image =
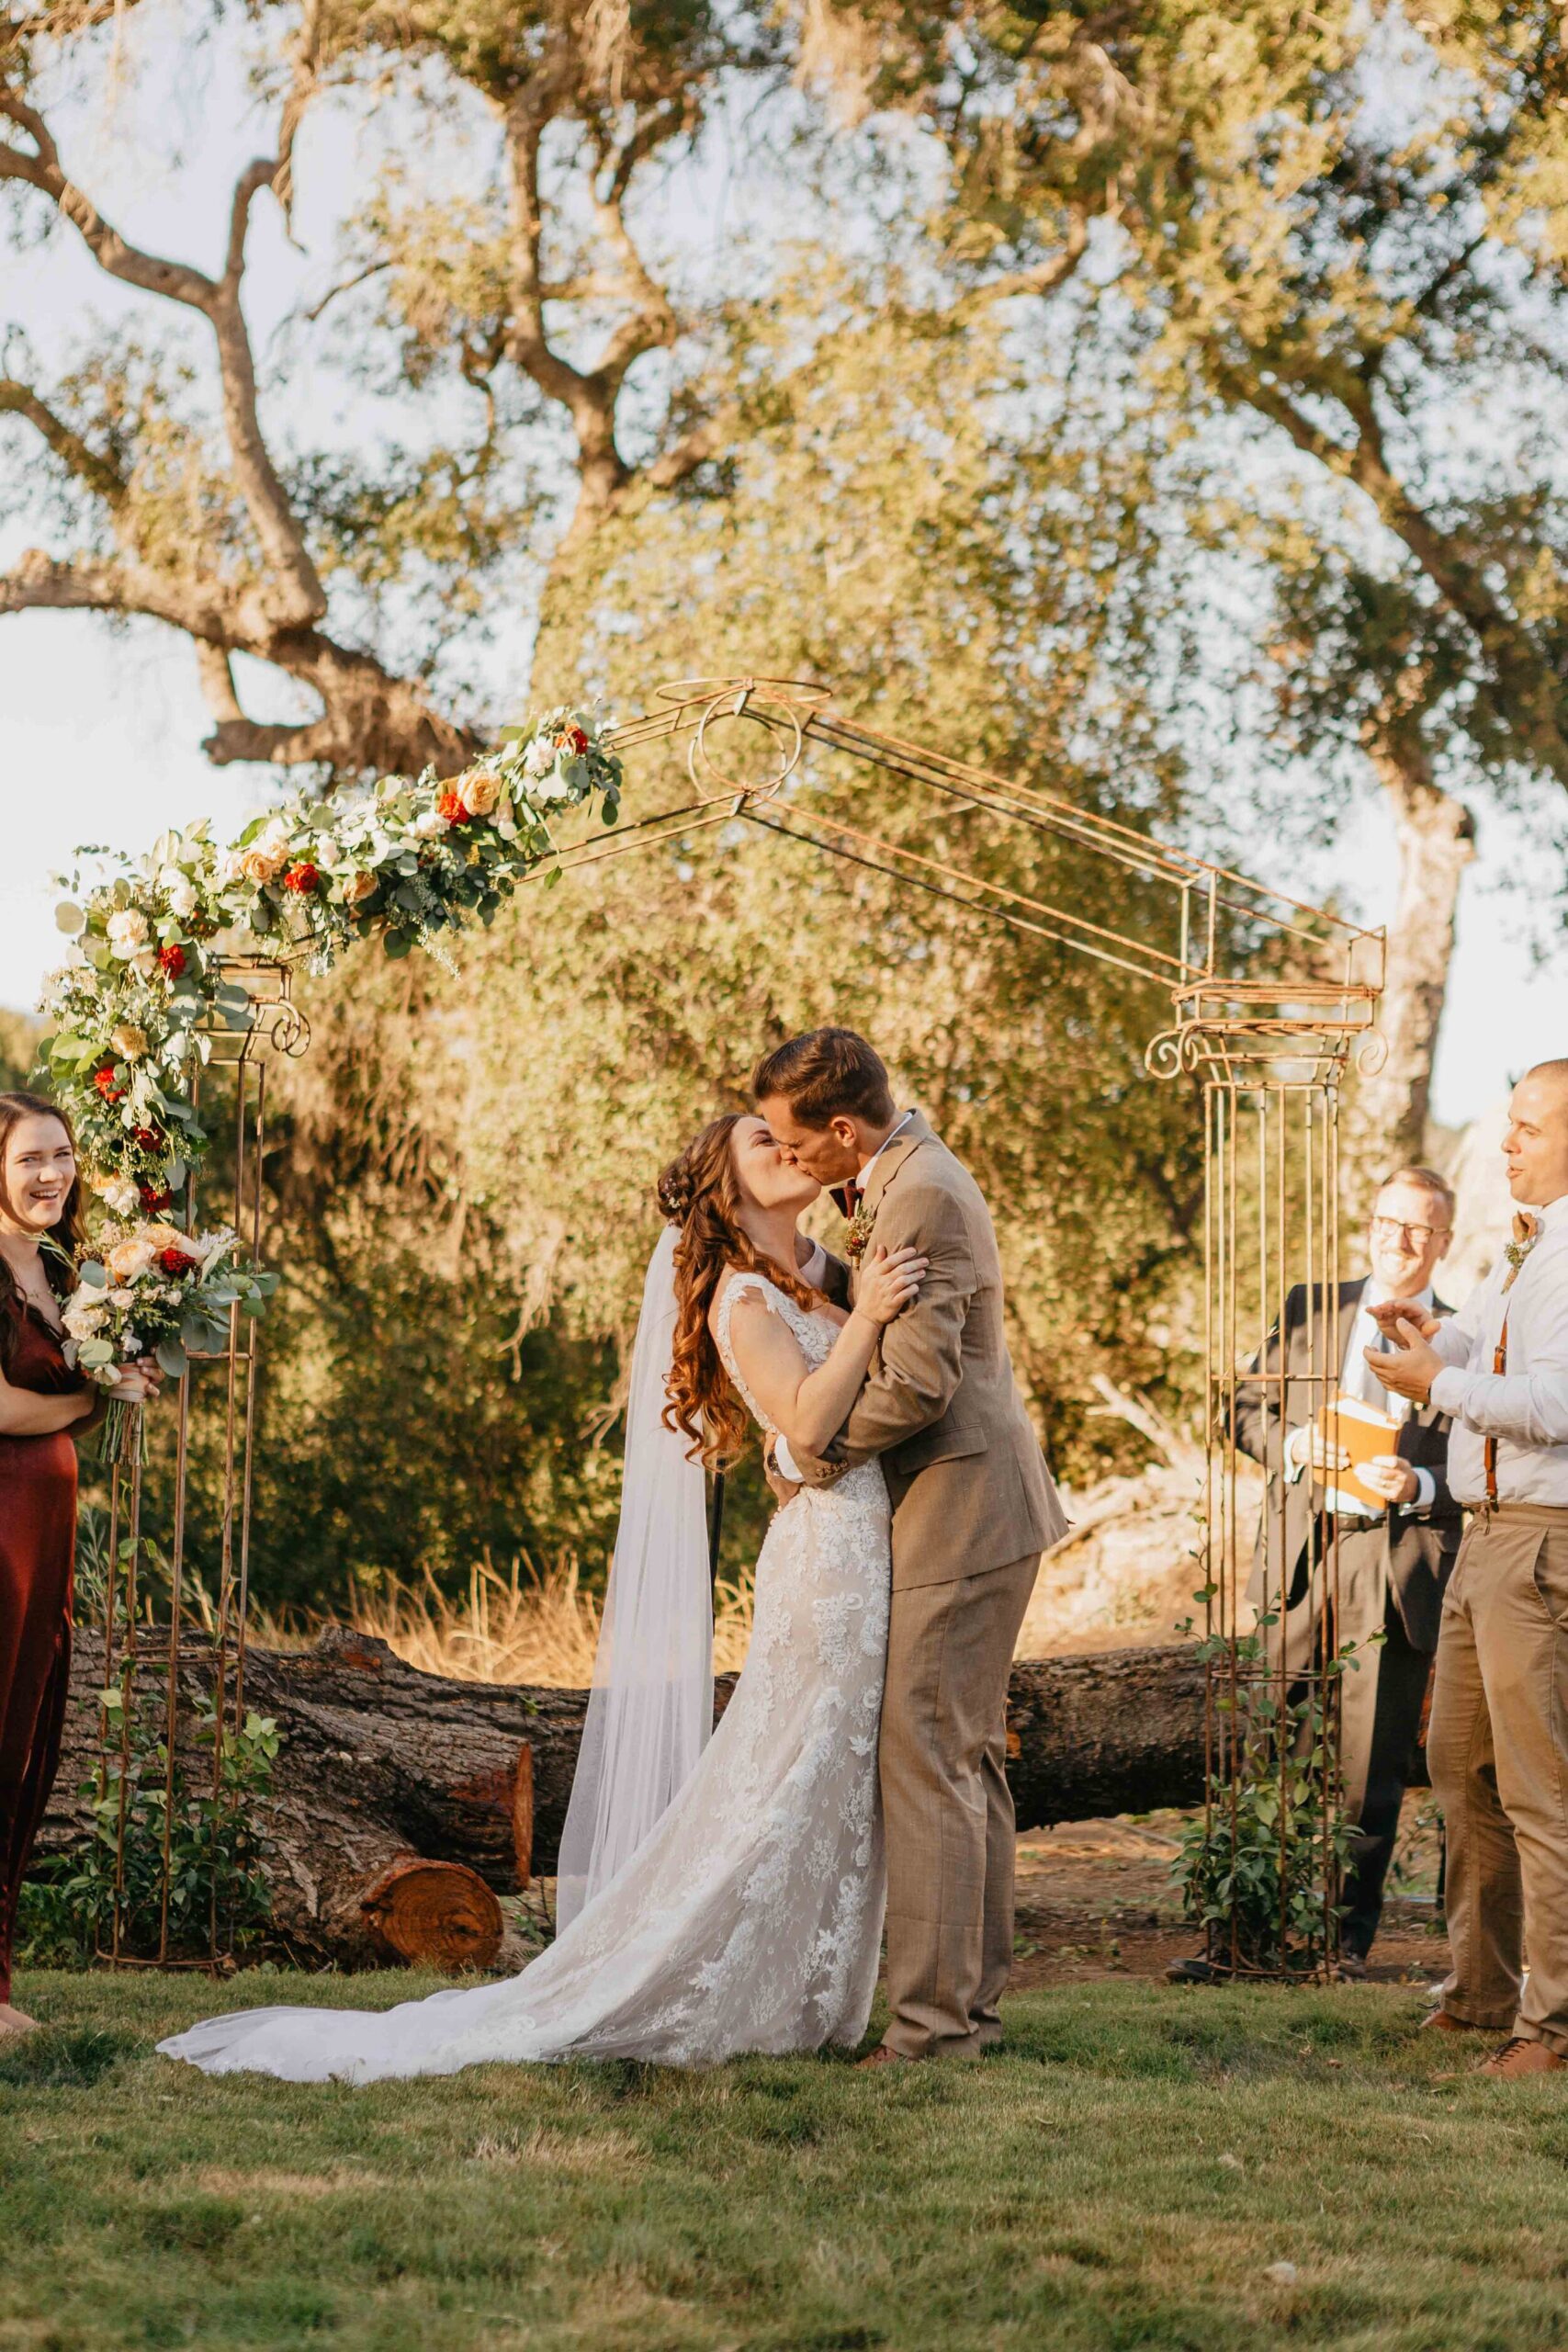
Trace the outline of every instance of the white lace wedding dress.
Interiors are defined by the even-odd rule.
[[[856,1467],[829,1488],[804,1490],[771,1521],[757,1565],[754,1626],[746,1667],[728,1709],[691,1776],[633,1857],[539,1959],[505,1983],[443,1993],[380,2013],[293,2007],[247,2010],[209,2019],[158,2047],[212,2074],[252,2069],[288,2079],[351,2081],[453,2072],[480,2063],[620,2057],[684,2066],[711,2065],[740,2052],[784,2052],[857,2043],[867,2025],[878,1961],[885,1890],[875,1770],[891,1577],[889,1504],[879,1465]],[[838,1329],[828,1315],[804,1310],[760,1274],[734,1275],[720,1306],[717,1343],[728,1372],[755,1419],[763,1418],[738,1375],[728,1318],[736,1297],[755,1291],[785,1321],[813,1369],[828,1357]]]

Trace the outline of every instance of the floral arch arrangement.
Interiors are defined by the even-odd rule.
[[[596,716],[562,707],[503,733],[499,747],[454,779],[390,777],[320,800],[300,794],[254,820],[230,849],[214,843],[205,820],[163,836],[144,860],[118,859],[118,869],[81,899],[62,903],[56,919],[74,945],[46,988],[44,1052],[56,1094],[76,1125],[87,1182],[117,1220],[162,1216],[176,1207],[208,1144],[197,1108],[195,1078],[209,1051],[214,1021],[243,1030],[254,1017],[250,995],[224,973],[222,943],[235,937],[323,972],[348,945],[379,937],[389,956],[405,956],[417,944],[445,959],[446,935],[476,922],[488,925],[517,884],[557,853],[550,820],[560,809],[596,802],[606,827],[618,821],[623,767]]]

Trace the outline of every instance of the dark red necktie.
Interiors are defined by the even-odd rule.
[[[848,1221],[852,1221],[862,1196],[862,1188],[858,1182],[852,1181],[843,1186],[832,1188],[831,1196],[841,1216]]]

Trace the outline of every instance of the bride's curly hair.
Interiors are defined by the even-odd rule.
[[[711,1121],[666,1167],[658,1182],[660,1212],[680,1230],[673,1259],[677,1312],[664,1423],[693,1439],[690,1453],[712,1471],[723,1471],[739,1456],[750,1433],[750,1417],[722,1364],[709,1325],[709,1311],[726,1269],[758,1271],[807,1309],[818,1303],[816,1293],[791,1270],[785,1271],[759,1250],[739,1223],[741,1195],[731,1147],[739,1112]]]

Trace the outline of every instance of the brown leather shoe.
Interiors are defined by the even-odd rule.
[[[876,2048],[865,2057],[857,2063],[856,2071],[863,2071],[892,2064],[903,2065],[917,2063],[902,2052],[884,2043]]]
[[[1431,2009],[1422,2020],[1418,2030],[1451,2033],[1467,2033],[1483,2030],[1457,2018],[1439,2007]]]
[[[1536,2039],[1515,2036],[1480,2067],[1479,2073],[1491,2077],[1510,2079],[1546,2074],[1568,2068],[1568,2060]]]

